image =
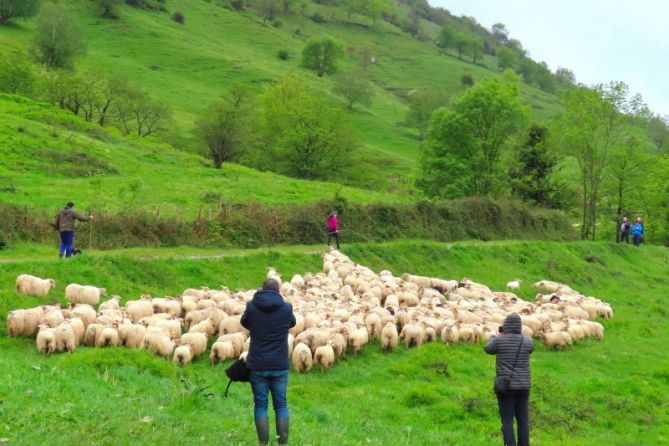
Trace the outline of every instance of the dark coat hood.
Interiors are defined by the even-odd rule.
[[[252,301],[255,306],[261,311],[267,313],[277,311],[281,306],[285,305],[285,302],[280,294],[274,291],[268,290],[261,290],[255,293]]]
[[[514,333],[521,334],[522,330],[522,323],[521,318],[517,313],[512,313],[506,317],[503,323],[503,330],[505,334]]]

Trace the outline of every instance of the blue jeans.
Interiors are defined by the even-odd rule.
[[[250,382],[254,398],[254,418],[259,419],[268,418],[268,392],[271,392],[274,410],[276,418],[289,418],[289,413],[287,403],[287,388],[289,375],[288,370],[272,370],[260,371],[252,370],[250,374]]]
[[[74,231],[60,231],[61,244],[59,250],[59,254],[65,254],[65,257],[70,257],[72,254],[74,239]]]

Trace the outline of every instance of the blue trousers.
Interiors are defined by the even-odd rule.
[[[528,410],[529,390],[509,390],[507,394],[503,395],[497,394],[499,411],[502,424],[502,431],[505,446],[529,446],[529,431]],[[517,423],[518,437],[516,442],[514,430],[514,417]]]
[[[72,254],[74,239],[74,231],[60,231],[61,244],[59,250],[59,254],[65,254],[65,257],[70,257]]]
[[[250,374],[250,382],[253,393],[254,401],[254,418],[259,419],[268,418],[268,393],[271,392],[273,405],[276,418],[288,418],[289,414],[287,402],[287,388],[289,375],[288,370],[272,370],[260,371],[252,370]]]

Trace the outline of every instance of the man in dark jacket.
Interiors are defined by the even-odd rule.
[[[276,419],[276,428],[280,444],[288,444],[289,414],[286,397],[289,372],[288,339],[289,329],[295,326],[296,321],[291,304],[285,302],[280,293],[280,286],[277,280],[269,279],[263,283],[262,289],[255,293],[253,299],[249,302],[241,319],[241,324],[250,331],[251,342],[245,366],[250,370],[250,381],[254,398],[254,416],[257,433],[260,444],[267,444],[269,440],[268,401],[268,391],[271,392]]]
[[[71,257],[74,243],[74,238],[75,220],[88,221],[94,219],[93,215],[85,216],[79,213],[74,210],[74,203],[68,202],[64,209],[63,209],[57,213],[55,221],[54,228],[60,232],[61,242],[59,253],[59,257]]]
[[[529,446],[529,438],[528,405],[530,386],[530,366],[529,355],[535,350],[531,338],[521,335],[522,323],[519,314],[512,313],[504,320],[501,335],[491,337],[484,347],[485,351],[489,354],[496,355],[496,376],[510,376],[509,390],[504,394],[497,393],[498,404],[502,425],[502,430],[505,446]],[[518,441],[516,444],[513,422],[516,417],[518,433]]]

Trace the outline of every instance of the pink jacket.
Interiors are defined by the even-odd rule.
[[[338,229],[338,225],[337,216],[333,214],[328,218],[327,225],[329,231],[337,231]]]

